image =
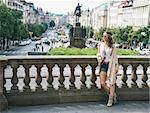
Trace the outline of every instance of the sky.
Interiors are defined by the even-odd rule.
[[[72,13],[70,12],[74,12],[75,8],[79,2],[81,6],[82,4],[81,10],[87,10],[89,7],[89,10],[98,6],[102,3],[107,2],[105,1],[110,1],[108,0],[27,0],[25,1],[30,2],[34,3],[34,4],[36,8],[38,7],[42,8],[45,12],[47,11],[52,13],[63,14],[67,14],[68,12]]]

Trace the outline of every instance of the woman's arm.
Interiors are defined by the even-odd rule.
[[[97,49],[98,47],[97,56],[98,64],[102,64],[104,61],[103,55],[102,52],[102,47],[101,43],[99,43]]]

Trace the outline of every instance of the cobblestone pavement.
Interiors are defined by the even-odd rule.
[[[105,104],[105,102],[96,102],[78,103],[70,103],[60,104],[44,105],[36,106],[18,107],[13,107],[15,106],[9,107],[8,111],[2,112],[3,113],[150,113],[149,102],[150,101],[120,101],[112,107],[107,107]]]

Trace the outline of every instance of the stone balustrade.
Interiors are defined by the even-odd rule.
[[[0,98],[0,110],[7,109],[9,103],[10,106],[16,105],[20,106],[27,105],[34,105],[56,103],[72,102],[95,101],[102,101],[106,100],[106,93],[102,90],[100,86],[98,72],[97,61],[95,56],[52,56],[54,57],[48,56],[28,56],[22,57],[18,56],[12,56],[10,57],[4,57],[0,58],[0,93],[1,97]],[[149,81],[148,77],[149,73],[149,66],[150,56],[118,56],[120,66],[117,78],[117,92],[119,100],[149,100]],[[139,75],[138,70],[140,73]]]

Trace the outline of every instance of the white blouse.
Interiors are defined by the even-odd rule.
[[[99,44],[100,51],[99,52],[99,53],[102,58],[104,58],[105,63],[106,62],[110,62],[112,52],[112,48],[109,47],[102,42]]]

